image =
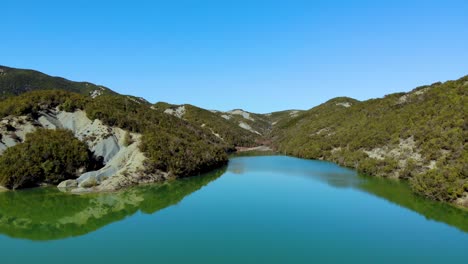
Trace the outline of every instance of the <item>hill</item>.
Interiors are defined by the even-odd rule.
[[[61,90],[87,95],[94,97],[103,94],[116,94],[111,90],[103,86],[94,84],[87,82],[75,82],[59,77],[53,77],[37,71],[32,70],[12,68],[0,65],[0,99],[4,99],[12,96],[16,96],[27,92],[41,90]]]
[[[186,104],[184,105],[169,105],[163,108],[161,102],[155,105],[156,109],[161,109],[163,113],[175,116],[184,120],[194,125],[205,129],[228,144],[233,149],[237,146],[250,146],[255,145],[257,140],[259,139],[259,135],[246,130],[231,122],[221,117],[217,112],[203,109],[195,106]]]
[[[207,110],[189,104],[181,105],[172,105],[161,101],[153,106],[154,109],[166,114],[175,116],[188,122],[194,125],[202,128],[216,136],[232,148],[239,147],[253,147],[264,143],[264,136],[269,133],[271,127],[269,121],[264,117],[260,115],[251,113],[241,110],[235,110],[226,112]]]
[[[152,105],[142,98],[117,94],[109,89],[88,83],[78,83],[28,70],[20,70],[3,67],[0,77],[0,91],[5,97],[0,102],[0,154],[6,152],[0,158],[0,166],[5,173],[1,175],[0,182],[8,183],[5,187],[22,188],[45,183],[41,179],[33,176],[38,174],[32,169],[41,168],[48,164],[35,164],[29,167],[20,176],[14,167],[25,163],[28,158],[24,151],[33,147],[25,147],[28,138],[41,128],[50,129],[67,129],[72,131],[75,137],[84,142],[95,157],[90,159],[91,162],[102,161],[104,167],[88,170],[92,164],[80,164],[81,176],[76,180],[66,181],[64,186],[78,192],[89,191],[106,191],[119,189],[126,186],[147,182],[159,181],[198,174],[226,164],[229,147],[225,142],[203,128],[176,117],[152,109]],[[61,146],[57,138],[44,134],[43,138],[51,139],[48,145]],[[49,160],[49,164],[55,164],[59,160]],[[59,179],[48,179],[47,182],[54,182]],[[68,166],[54,166],[50,168],[60,168]],[[59,176],[61,171],[54,171]]]
[[[468,138],[468,124],[466,116],[468,104],[467,96],[468,90],[468,75],[458,80],[419,87],[408,93],[400,93],[388,95],[383,98],[359,102],[350,98],[336,98],[301,114],[291,120],[275,125],[273,142],[278,150],[283,153],[309,159],[319,159],[332,161],[345,166],[354,168],[363,173],[376,176],[405,179],[409,179],[414,191],[435,200],[465,203],[468,189],[468,154],[466,150],[466,142]]]

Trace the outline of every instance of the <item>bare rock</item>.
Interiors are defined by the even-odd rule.
[[[463,197],[459,198],[455,201],[455,205],[456,204],[463,207],[468,207],[468,192],[464,193]]]
[[[79,186],[81,188],[90,188],[94,187],[98,185],[98,183],[95,177],[90,177],[80,183]]]
[[[57,187],[60,189],[69,189],[78,187],[78,181],[76,180],[68,180],[61,182]]]

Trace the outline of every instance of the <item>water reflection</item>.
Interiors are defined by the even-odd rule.
[[[468,210],[457,208],[451,205],[426,199],[413,193],[406,182],[365,176],[359,176],[362,180],[360,184],[356,188],[382,198],[418,213],[426,217],[426,219],[445,223],[465,232],[468,232]]]
[[[180,202],[187,196],[215,180],[225,173],[225,168],[201,176],[193,177],[162,184],[149,185],[132,188],[121,192],[89,195],[73,195],[61,193],[55,188],[42,188],[23,191],[0,193],[0,233],[12,237],[33,240],[54,240],[83,235],[99,229],[109,224],[123,219],[140,211],[144,213],[151,214]]]
[[[202,176],[189,178],[168,183],[143,186],[133,188],[120,192],[95,195],[83,195],[79,196],[61,193],[54,188],[46,188],[15,192],[0,193],[0,233],[15,238],[34,240],[55,240],[84,235],[99,229],[111,223],[121,220],[134,214],[139,211],[148,214],[153,214],[163,209],[178,203],[191,194],[217,179],[227,171],[233,176],[245,177],[245,184],[249,184],[249,175],[255,172],[256,178],[265,176],[264,180],[268,182],[268,176],[279,175],[287,180],[287,177],[304,177],[326,184],[335,188],[350,188],[376,196],[418,213],[429,219],[453,226],[468,233],[468,211],[458,209],[449,205],[428,200],[413,194],[406,183],[358,175],[355,171],[340,167],[334,164],[326,162],[305,160],[278,156],[268,157],[249,157],[233,158],[228,167]],[[258,184],[262,184],[263,179],[261,177]]]
[[[341,167],[329,162],[309,160],[280,156],[272,156],[268,157],[239,157],[231,160],[228,169],[229,172],[237,174],[244,174],[247,172],[270,174],[279,174],[300,176],[318,180],[336,188],[345,188],[357,186],[361,183],[362,179],[357,177],[357,173],[353,170]],[[245,162],[248,160],[252,160],[255,159],[255,162]]]
[[[359,175],[353,170],[341,167],[335,164],[329,162],[305,160],[294,158],[287,158],[279,156],[274,156],[267,159],[262,157],[246,158],[241,157],[231,160],[228,171],[232,173],[241,174],[246,172],[277,173],[282,173],[288,175],[305,177],[325,183],[330,186],[337,188],[351,188],[371,194],[418,213],[431,220],[442,222],[455,227],[465,232],[468,232],[468,210],[460,209],[448,204],[432,201],[424,198],[413,193],[406,182],[367,176]],[[255,162],[245,162],[245,159],[256,159]]]

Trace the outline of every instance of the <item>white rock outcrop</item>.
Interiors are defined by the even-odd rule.
[[[298,116],[300,112],[298,110],[294,110],[290,112],[289,115],[289,116],[293,118]]]
[[[251,132],[256,134],[261,135],[261,133],[258,133],[260,132],[254,130],[251,126],[244,122],[240,122],[239,124],[239,128],[240,127]]]
[[[105,88],[101,87],[99,87],[99,89],[94,90],[90,92],[90,97],[94,99],[95,98],[101,95],[102,95],[105,90]],[[89,84],[85,85],[88,86],[88,85]]]
[[[227,120],[230,120],[232,117],[228,115],[221,115],[221,117]]]
[[[25,116],[15,117],[9,117],[1,120],[0,127],[1,140],[0,143],[0,154],[9,147],[11,147],[25,140],[27,134],[41,127],[48,129],[57,129],[61,128],[71,130],[78,139],[86,143],[96,157],[102,157],[104,167],[97,171],[93,171],[82,174],[76,181],[76,186],[70,180],[59,185],[65,188],[74,192],[105,191],[112,191],[131,184],[137,184],[141,181],[148,182],[159,180],[166,175],[163,174],[150,176],[141,174],[145,157],[138,147],[141,141],[141,134],[131,133],[133,143],[127,146],[125,144],[125,138],[128,132],[122,129],[105,125],[99,120],[90,120],[84,111],[66,112],[55,109],[44,112],[40,112],[40,116],[35,121]],[[9,127],[13,132],[7,131]]]
[[[238,109],[234,110],[227,112],[232,115],[239,115],[243,117],[243,118],[251,121],[255,121],[251,116],[251,114],[242,110]]]
[[[342,106],[346,108],[348,108],[352,106],[353,105],[349,102],[339,102],[341,103],[336,103],[337,106]]]
[[[165,110],[164,113],[175,116],[182,119],[186,112],[185,106],[180,106],[175,109],[171,109],[171,108]]]

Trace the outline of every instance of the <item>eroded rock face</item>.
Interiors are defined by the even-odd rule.
[[[124,146],[124,138],[127,132],[119,128],[114,128],[106,126],[99,120],[92,121],[87,118],[85,113],[81,111],[71,113],[63,112],[59,113],[58,118],[65,128],[71,129],[79,139],[87,143],[92,152],[97,156],[102,157],[105,166],[99,170],[85,173],[80,176],[77,180],[79,188],[70,190],[75,193],[94,191],[96,192],[103,191],[113,191],[126,186],[139,184],[136,180],[128,184],[126,178],[137,178],[143,168],[143,162],[146,158],[138,147],[141,141],[141,135],[132,133],[131,136],[134,143],[128,146]],[[115,184],[107,184],[108,181]]]
[[[120,149],[121,149],[116,137],[113,135],[111,135],[106,138],[102,140],[101,140],[92,148],[93,154],[94,152],[96,156],[99,156],[104,158],[104,162],[105,164],[109,162],[113,157],[119,153]]]
[[[25,116],[4,118],[0,124],[0,132],[1,136],[0,147],[0,154],[9,147],[11,147],[25,140],[27,134],[34,131],[40,127],[48,129],[58,129],[62,128],[71,130],[78,139],[86,143],[95,156],[102,158],[104,165],[100,170],[87,172],[83,174],[76,180],[62,182],[59,186],[61,190],[76,192],[103,191],[112,191],[126,186],[138,184],[140,180],[147,182],[151,182],[160,180],[164,178],[163,174],[151,177],[142,177],[141,173],[145,157],[138,147],[141,141],[141,134],[131,133],[133,143],[129,146],[125,146],[125,137],[128,132],[118,128],[106,126],[99,120],[90,120],[84,111],[66,112],[55,109],[52,110],[41,112],[39,117],[35,120]]]

